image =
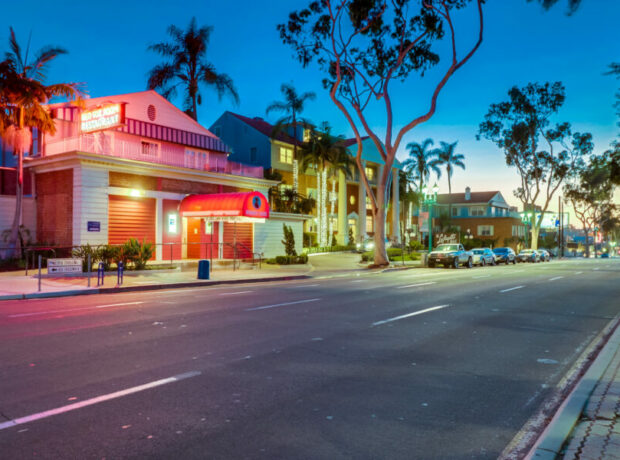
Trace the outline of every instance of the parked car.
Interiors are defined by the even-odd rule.
[[[489,265],[496,265],[495,257],[493,253],[490,248],[475,248],[470,251],[473,253],[473,261],[474,265],[478,265],[482,266]]]
[[[610,258],[610,257],[609,253],[606,252],[602,254],[601,257],[602,258]]]
[[[373,238],[367,238],[361,243],[357,243],[356,246],[357,252],[360,253],[371,251],[373,251],[375,243]],[[391,241],[388,240],[388,238],[385,238],[385,247],[387,248],[391,247]]]
[[[519,263],[520,262],[529,262],[533,263],[540,262],[541,259],[538,251],[533,249],[524,249],[522,250],[521,250],[517,257]]]
[[[493,253],[495,258],[495,262],[499,264],[500,263],[505,263],[507,266],[509,263],[516,264],[517,258],[515,252],[509,247],[501,247],[493,249]]]
[[[464,265],[470,268],[473,266],[473,253],[464,249],[463,245],[459,244],[441,244],[434,249],[429,255],[428,266],[432,268],[440,264],[446,267],[451,266],[456,269],[460,265]]]
[[[540,255],[540,260],[543,262],[550,262],[552,257],[549,251],[548,251],[544,249],[540,249],[536,251],[538,251]]]

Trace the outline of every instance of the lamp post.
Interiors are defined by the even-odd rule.
[[[526,225],[527,223],[527,228],[525,236],[525,240],[526,246],[527,247],[531,246],[528,243],[529,235],[531,227],[531,219],[534,213],[530,212],[524,212],[522,216],[522,220]]]
[[[424,195],[424,203],[427,207],[429,214],[428,220],[429,240],[429,255],[432,250],[432,209],[433,205],[437,202],[437,193],[439,189],[436,183],[430,190],[427,186],[423,187],[422,191]]]

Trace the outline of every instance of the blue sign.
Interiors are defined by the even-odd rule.
[[[87,224],[87,231],[90,232],[100,232],[100,222],[98,221],[88,221]]]
[[[560,220],[558,219],[556,219],[555,223],[555,227],[559,227],[560,225]]]

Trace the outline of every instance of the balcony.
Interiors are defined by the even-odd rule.
[[[197,170],[221,173],[247,177],[263,178],[263,168],[259,166],[252,166],[228,161],[222,153],[210,153],[186,149],[182,146],[167,145],[162,143],[116,139],[111,136],[90,134],[74,137],[64,138],[46,143],[44,147],[45,157],[63,153],[76,151],[126,159]]]

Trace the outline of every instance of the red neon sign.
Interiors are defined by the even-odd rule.
[[[118,103],[111,104],[107,104],[93,109],[83,111],[80,116],[80,128],[82,132],[88,133],[112,128],[122,126],[125,122],[125,109],[124,104]]]

